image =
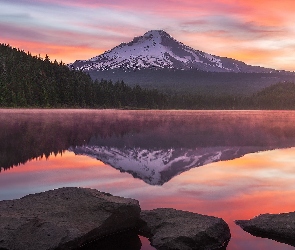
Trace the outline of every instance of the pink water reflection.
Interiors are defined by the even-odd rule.
[[[192,169],[175,177],[162,186],[151,186],[138,179],[134,179],[129,173],[121,173],[113,168],[87,156],[77,156],[67,151],[62,155],[50,156],[48,160],[44,159],[31,161],[23,165],[0,173],[0,200],[18,198],[29,193],[33,193],[66,186],[74,186],[89,187],[121,196],[134,198],[140,201],[142,209],[151,209],[159,207],[170,207],[210,215],[221,217],[230,225],[232,238],[227,249],[233,250],[264,249],[294,249],[293,247],[270,240],[253,237],[236,226],[233,221],[237,219],[248,219],[262,213],[276,213],[294,211],[295,205],[295,148],[263,152],[254,154],[249,154],[241,158],[229,161],[219,162]],[[149,249],[148,242],[143,240],[145,250]]]

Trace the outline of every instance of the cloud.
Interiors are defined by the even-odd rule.
[[[10,43],[16,40],[22,49],[20,40],[27,44],[47,44],[54,51],[62,50],[74,53],[69,55],[60,53],[51,55],[51,58],[62,56],[64,61],[70,62],[75,55],[80,59],[86,59],[93,50],[92,57],[121,43],[130,41],[134,36],[139,36],[151,29],[164,29],[175,38],[195,49],[199,49],[212,54],[231,57],[237,55],[236,59],[260,65],[278,68],[286,67],[293,68],[295,55],[294,50],[288,42],[295,39],[295,32],[293,25],[295,6],[295,2],[288,0],[283,1],[265,0],[256,1],[252,0],[246,1],[219,0],[205,1],[184,0],[180,2],[175,0],[151,1],[131,0],[115,0],[111,1],[101,0],[66,0],[62,1],[52,0],[41,0],[37,1],[29,0],[2,0],[0,14],[1,33],[0,34],[1,42]],[[71,51],[73,47],[78,47],[85,52],[85,56],[81,58],[82,51]],[[282,50],[281,56],[274,50]]]
[[[1,32],[0,37],[2,41],[5,41],[7,39],[22,39],[25,41],[29,41],[33,40],[38,41],[42,41],[44,38],[44,36],[41,31],[29,29],[25,27],[22,27],[9,24],[4,24],[0,23],[0,28]]]
[[[251,39],[267,37],[271,37],[285,35],[286,29],[287,28],[274,26],[258,24],[252,21],[252,22],[245,21],[240,18],[233,17],[227,16],[211,16],[207,17],[203,17],[203,19],[191,20],[182,22],[181,26],[184,30],[192,32],[209,32],[217,34],[217,35],[237,37],[245,39]]]

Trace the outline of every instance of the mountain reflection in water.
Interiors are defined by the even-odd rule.
[[[214,161],[234,159],[247,153],[280,148],[285,148],[295,146],[295,112],[271,111],[141,111],[93,110],[0,110],[0,169],[7,169],[16,166],[34,158],[47,157],[52,153],[57,154],[70,148],[78,153],[89,153],[95,156],[95,151],[113,149],[117,150],[117,155],[123,155],[129,150],[133,159],[138,157],[137,149],[143,158],[143,152],[154,155],[144,160],[156,159],[158,155],[162,160],[156,165],[166,164],[180,157],[178,163],[182,161],[189,164],[176,164],[175,171],[177,173],[189,168],[206,164]],[[168,165],[164,171],[169,172],[159,184],[166,182],[174,175],[172,166]],[[102,158],[110,156],[110,152],[100,153]],[[131,156],[125,154],[125,158]],[[113,150],[111,154],[116,155]]]
[[[264,249],[294,249],[292,247],[269,240],[254,237],[246,233],[232,222],[237,219],[248,219],[261,213],[276,213],[293,211],[295,206],[295,163],[294,159],[295,149],[290,147],[295,146],[295,112],[250,111],[126,111],[104,110],[100,111],[90,110],[1,110],[0,115],[0,177],[0,200],[18,198],[28,193],[33,193],[64,186],[76,186],[89,187],[121,196],[134,198],[140,201],[142,209],[151,209],[159,207],[168,207],[221,217],[230,225],[232,237],[227,249],[233,250]],[[141,156],[142,162],[150,159],[152,164],[146,166],[156,169],[156,159],[163,163],[163,158],[155,158],[158,151],[158,156],[171,154],[173,158],[164,158],[166,164],[173,162],[178,164],[162,168],[158,175],[160,181],[147,186],[149,179],[140,178],[139,173],[135,173],[116,164],[120,161],[114,161],[113,154],[118,158],[122,157],[126,160],[126,152],[132,152],[131,164]],[[82,155],[74,155],[68,148],[79,154],[81,150],[107,150],[108,155],[104,151],[100,161],[98,155],[92,154],[93,158]],[[131,237],[134,244],[138,247],[138,237]],[[128,171],[138,178],[134,180]],[[116,168],[127,172],[122,174]],[[149,249],[145,242],[143,249]],[[199,166],[205,164],[209,165],[197,168],[199,162]],[[41,159],[36,162],[31,159]],[[154,158],[148,157],[151,153]],[[233,159],[232,161],[219,161]],[[111,168],[109,164],[115,165]]]

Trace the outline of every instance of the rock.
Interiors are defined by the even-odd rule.
[[[227,244],[230,239],[230,231],[228,226],[225,221],[219,218],[211,216],[202,215],[190,212],[166,208],[161,208],[142,212],[141,213],[141,219],[148,224],[140,229],[140,234],[149,238],[152,246],[159,250],[192,250],[196,249],[201,250],[226,249]]]
[[[36,194],[26,196],[18,200],[0,201],[0,249],[9,250],[37,250],[56,249],[60,250],[67,249],[87,249],[87,245],[90,245],[104,237],[138,227],[140,223],[139,217],[140,213],[140,209],[138,201],[131,199],[113,196],[93,189],[75,188],[61,188],[58,189]]]
[[[295,212],[289,212],[291,213],[271,214],[263,214],[253,218],[249,220],[236,220],[235,223],[241,227],[245,231],[255,236],[272,239],[280,242],[295,246]]]

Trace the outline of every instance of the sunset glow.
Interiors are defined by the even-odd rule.
[[[5,43],[43,57],[48,54],[50,59],[69,63],[79,59],[88,59],[104,52],[123,42],[129,42],[133,37],[142,35],[147,31],[153,29],[163,29],[176,39],[193,48],[216,55],[229,57],[243,61],[249,64],[256,65],[278,69],[295,70],[295,37],[294,20],[295,2],[291,0],[284,0],[280,1],[270,0],[249,1],[233,0],[194,1],[190,0],[178,1],[160,1],[152,0],[148,1],[120,0],[109,1],[101,0],[97,1],[91,0],[84,1],[78,0],[53,1],[43,0],[2,0],[0,11],[0,42]]]
[[[168,207],[221,217],[229,224],[232,237],[227,249],[266,249],[270,250],[279,249],[287,250],[292,248],[269,240],[254,237],[242,231],[239,227],[235,225],[234,220],[251,218],[262,213],[278,213],[294,211],[295,201],[295,189],[294,180],[295,176],[294,163],[295,148],[290,148],[245,155],[235,160],[218,162],[195,168],[176,176],[162,186],[151,186],[138,179],[134,179],[131,174],[121,172],[95,159],[85,156],[77,155],[67,151],[56,156],[52,155],[47,159],[34,160],[9,170],[0,173],[0,187],[1,191],[0,200],[18,198],[27,194],[65,186],[76,186],[93,188],[116,195],[133,198],[139,200],[142,209],[152,209],[160,207]]]

